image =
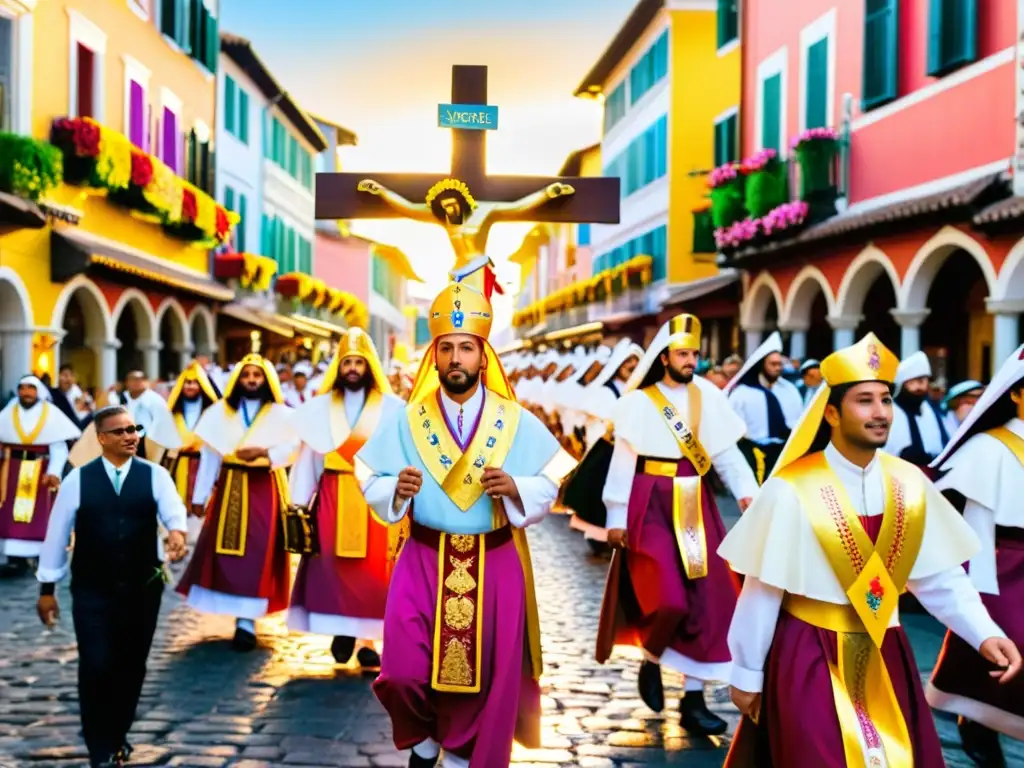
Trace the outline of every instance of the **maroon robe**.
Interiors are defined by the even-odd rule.
[[[45,538],[49,518],[55,496],[43,482],[48,471],[49,461],[49,445],[29,445],[0,443],[0,483],[4,484],[3,502],[0,506],[0,540],[14,540],[36,542],[42,542]],[[41,465],[38,476],[33,515],[30,522],[19,522],[14,520],[14,504],[17,493],[18,480],[22,464],[28,461],[39,461]]]

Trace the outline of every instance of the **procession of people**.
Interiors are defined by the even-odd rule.
[[[784,766],[941,766],[943,758],[930,706],[958,717],[963,749],[979,765],[1003,765],[999,735],[1024,740],[1020,597],[1024,523],[1013,501],[1024,479],[1024,346],[1005,362],[988,386],[972,380],[950,390],[945,407],[928,399],[930,369],[923,353],[901,362],[872,334],[820,360],[788,361],[777,333],[724,373],[704,360],[701,318],[683,313],[667,321],[644,349],[628,337],[594,345],[497,353],[491,345],[493,286],[476,269],[456,274],[428,308],[429,341],[414,378],[385,368],[370,336],[357,327],[345,331],[331,359],[279,368],[255,349],[224,372],[206,360],[190,363],[163,398],[133,371],[118,401],[74,422],[38,377],[26,375],[0,416],[0,551],[15,562],[38,560],[39,618],[50,627],[60,618],[55,586],[70,573],[83,735],[93,766],[130,763],[129,735],[171,562],[187,561],[173,588],[191,609],[234,619],[233,649],[243,653],[259,647],[262,618],[282,614],[290,631],[321,636],[333,660],[375,673],[372,690],[390,718],[396,750],[409,750],[409,765],[482,768],[509,765],[513,743],[539,748],[544,665],[534,572],[527,531],[554,511],[587,541],[591,556],[609,560],[600,620],[593,628],[594,663],[606,663],[621,645],[639,649],[638,696],[652,712],[666,710],[663,670],[683,676],[679,725],[695,739],[721,736],[729,725],[705,703],[708,684],[727,685],[743,719],[724,758],[729,768],[780,768]],[[923,686],[900,619],[899,596],[907,590],[949,630],[933,677]],[[741,517],[729,530],[718,504],[730,495]]]

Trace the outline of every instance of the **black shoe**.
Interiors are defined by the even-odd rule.
[[[664,695],[660,665],[645,659],[641,664],[638,676],[638,688],[640,697],[651,710],[660,713],[664,708]]]
[[[363,647],[358,650],[356,656],[359,663],[363,668],[379,668],[381,663],[380,656],[374,648],[368,647]]]
[[[254,650],[257,645],[257,638],[254,634],[237,626],[232,643],[234,650],[241,652],[248,652]]]
[[[982,768],[1006,768],[1006,762],[1002,751],[998,733],[976,722],[967,719],[963,717],[958,717],[958,725],[963,749],[966,755]]]
[[[433,768],[437,765],[438,757],[430,758],[424,758],[418,755],[414,752],[410,752],[410,757],[408,765],[408,768]]]
[[[115,758],[120,759],[122,763],[129,763],[134,748],[126,741],[115,755]]]
[[[714,736],[724,734],[728,726],[727,722],[710,711],[706,704],[703,691],[686,691],[680,705],[680,726],[691,735],[700,736]]]
[[[355,647],[355,637],[337,636],[333,640],[331,646],[331,653],[335,660],[339,664],[346,664],[352,657]]]

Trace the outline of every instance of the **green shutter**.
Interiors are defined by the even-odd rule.
[[[163,0],[161,7],[161,32],[168,37],[172,39],[177,39],[178,19],[178,8],[180,0]]]
[[[828,81],[828,53],[829,39],[825,37],[808,47],[807,56],[806,85],[805,91],[806,95],[805,116],[806,128],[814,128],[823,127],[828,124],[827,103]]]
[[[217,69],[218,58],[220,46],[219,39],[219,25],[217,17],[208,12],[207,15],[207,29],[205,44],[205,64],[207,68],[211,73],[215,73]]]
[[[735,114],[716,123],[714,127],[714,166],[717,167],[737,160],[737,128],[738,116]]]
[[[768,77],[762,84],[763,97],[762,147],[766,149],[774,149],[781,152],[781,73]]]
[[[192,11],[192,3],[199,0],[174,0],[177,6],[176,13],[176,33],[175,41],[186,54],[190,54],[192,49],[191,45]]]
[[[929,10],[929,30],[928,75],[940,77],[977,59],[977,0],[931,0]]]
[[[224,191],[224,207],[230,211],[234,211],[234,192],[233,188],[229,186],[225,186]]]
[[[239,222],[236,227],[236,245],[238,252],[246,252],[246,218],[247,214],[246,207],[247,201],[245,195],[239,193],[238,200],[238,207],[237,211],[240,217]]]
[[[898,37],[899,21],[898,0],[867,0],[865,26],[863,61],[863,78],[861,108],[866,111],[896,98],[898,89],[898,57],[899,44]]]
[[[237,122],[236,107],[237,89],[235,81],[229,76],[225,76],[225,85],[223,102],[225,118],[225,129],[229,134],[236,135],[236,120]]]
[[[247,92],[243,88],[238,88],[238,113],[237,117],[238,129],[238,137],[243,143],[248,144],[249,136],[249,100]]]
[[[207,26],[206,19],[208,15],[203,0],[192,0],[192,5],[190,11],[191,21],[188,38],[189,42],[189,50],[193,58],[201,63],[205,63],[205,36],[207,32]]]
[[[738,37],[738,13],[737,0],[718,0],[717,7],[717,47],[721,48]]]

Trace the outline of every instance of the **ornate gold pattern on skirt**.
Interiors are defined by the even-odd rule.
[[[32,522],[34,514],[39,487],[42,476],[42,460],[22,461],[20,462],[13,508],[13,518],[14,522],[27,524]]]
[[[482,604],[485,554],[482,535],[441,534],[438,557],[438,588],[433,649],[432,686],[433,690],[456,693],[478,693],[481,688],[480,672],[482,648],[482,625],[479,608]]]
[[[248,475],[246,471],[227,467],[222,476],[223,495],[219,515],[216,548],[216,553],[222,555],[245,556],[249,506]]]

